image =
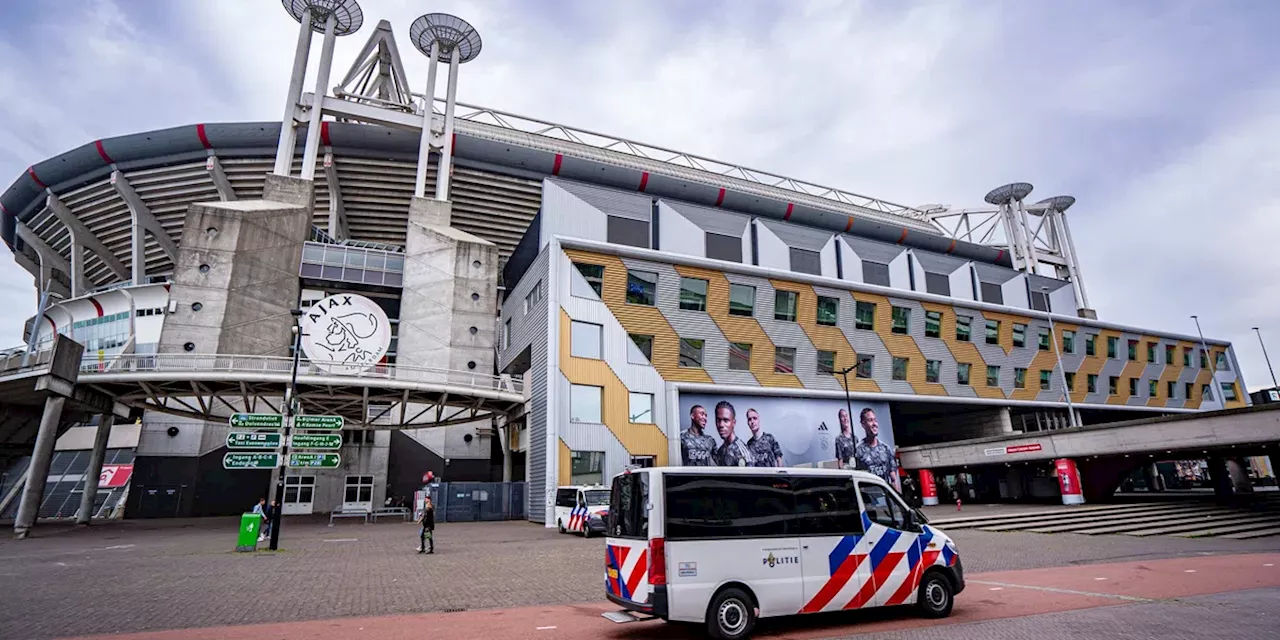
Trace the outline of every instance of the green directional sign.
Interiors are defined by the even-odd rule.
[[[343,428],[345,419],[341,416],[331,415],[299,415],[294,417],[294,421],[293,428],[298,429],[331,430],[338,430]]]
[[[269,449],[277,448],[281,445],[282,439],[281,434],[276,432],[253,432],[234,431],[227,433],[226,444],[227,448]]]
[[[339,454],[329,453],[289,453],[288,466],[294,468],[315,468],[330,469],[339,467],[341,459]]]
[[[271,469],[280,465],[280,453],[250,453],[232,452],[224,455],[223,465],[225,469]]]
[[[279,414],[268,414],[236,413],[229,416],[229,423],[231,427],[236,428],[271,429],[278,429],[283,427],[283,416]]]
[[[318,434],[296,433],[290,436],[290,446],[294,448],[305,449],[337,450],[341,449],[344,440],[340,434]]]

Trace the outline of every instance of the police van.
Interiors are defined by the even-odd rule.
[[[736,639],[749,637],[758,618],[897,605],[916,605],[924,616],[945,617],[951,613],[954,596],[964,589],[963,569],[953,540],[929,525],[923,514],[912,508],[881,478],[862,471],[790,468],[747,468],[659,467],[625,472],[613,478],[606,532],[606,596],[624,610],[608,612],[605,617],[618,623],[652,619],[705,623],[712,638]]]
[[[556,488],[555,515],[559,532],[564,533],[569,532],[582,533],[584,537],[589,537],[594,533],[603,533],[605,529],[604,518],[608,513],[610,494],[609,488],[600,485],[590,486],[565,486]]]

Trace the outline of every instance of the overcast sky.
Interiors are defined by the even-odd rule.
[[[462,69],[459,100],[658,144],[906,204],[980,205],[987,190],[1014,180],[1036,185],[1030,200],[1065,193],[1079,198],[1069,215],[1090,300],[1101,319],[1194,335],[1191,314],[1199,314],[1206,336],[1234,341],[1250,389],[1271,383],[1253,327],[1259,325],[1280,360],[1280,151],[1280,46],[1274,42],[1280,2],[1258,1],[897,2],[689,1],[486,2],[361,0],[366,20],[361,32],[338,40],[333,76],[339,78],[380,18],[391,20],[415,90],[425,86],[425,59],[408,44],[408,26],[423,11],[452,12],[475,24],[485,40],[481,55]],[[253,0],[182,1],[43,0],[39,3],[5,3],[0,14],[0,175],[4,188],[34,162],[99,138],[192,123],[279,119],[298,27],[277,2]],[[0,347],[21,342],[22,321],[35,312],[32,278],[6,255],[0,258]]]

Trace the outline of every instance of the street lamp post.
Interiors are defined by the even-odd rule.
[[[848,373],[855,370],[857,366],[856,361],[855,364],[840,370],[843,379],[846,402],[846,411],[851,424],[852,424],[852,409],[851,396],[847,377]],[[855,459],[854,465],[856,469],[857,464]]]
[[[1280,383],[1278,383],[1275,373],[1268,356],[1263,339],[1261,335],[1259,327],[1251,327],[1257,333],[1261,348],[1273,383],[1273,387],[1280,388]]]
[[[294,321],[294,349],[290,383],[286,393],[286,416],[282,441],[281,457],[275,496],[275,507],[272,517],[272,526],[269,549],[273,551],[278,550],[278,544],[285,489],[285,478],[287,474],[289,441],[297,404],[297,381],[300,362],[302,330],[300,322],[304,312],[300,309],[294,309],[290,311]]]
[[[1046,318],[1048,319],[1050,331],[1050,340],[1054,350],[1056,362],[1056,367],[1058,370],[1063,388],[1069,416],[1069,427],[1080,427],[1075,413],[1073,403],[1070,395],[1072,390],[1068,387],[1065,372],[1065,368],[1062,362],[1054,323],[1051,312],[1046,312]],[[1047,287],[1039,287],[1047,299],[1049,291]]]
[[[1222,391],[1217,382],[1216,371],[1217,369],[1216,362],[1211,361],[1212,354],[1204,337],[1197,315],[1190,315],[1195,322],[1203,351],[1204,357],[1211,373],[1211,384],[1210,388],[1216,398]],[[1225,398],[1221,403],[1225,408]]]

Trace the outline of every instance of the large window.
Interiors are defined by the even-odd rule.
[[[609,215],[607,216],[606,239],[610,244],[619,244],[647,249],[651,247],[650,227],[648,221],[643,221]]]
[[[373,490],[374,476],[346,476],[344,484],[344,503],[371,503]]]
[[[1118,395],[1119,376],[1110,376],[1109,379],[1108,393],[1113,396]]]
[[[868,284],[878,285],[887,287],[890,286],[889,268],[887,264],[871,262],[863,260],[862,264],[863,270],[863,281]]]
[[[1215,357],[1216,366],[1217,370],[1224,371],[1229,369],[1225,352],[1221,351],[1215,353],[1216,359]]]
[[[937,360],[926,360],[926,383],[940,383],[940,377],[941,361]]]
[[[790,374],[794,372],[796,349],[791,347],[775,347],[775,365],[774,369],[775,373]]]
[[[631,304],[654,306],[656,297],[656,286],[658,274],[650,272],[628,270],[626,301]]]
[[[648,424],[654,423],[653,406],[653,394],[636,392],[629,392],[629,422]]]
[[[816,321],[817,325],[832,326],[836,326],[838,321],[839,302],[837,298],[824,296],[817,296]]]
[[[570,485],[596,485],[603,484],[604,476],[604,452],[596,451],[571,451]]]
[[[650,473],[632,473],[616,476],[613,480],[610,507],[608,513],[608,535],[616,537],[646,539],[648,534],[648,511],[650,477]]]
[[[1075,378],[1076,374],[1073,372],[1064,372],[1065,385],[1068,392],[1074,392],[1075,382]]]
[[[798,293],[793,291],[775,290],[775,303],[774,316],[775,320],[793,322],[797,320],[797,311]]]
[[[680,338],[679,367],[698,368],[703,368],[703,355],[704,341],[700,339],[685,338]]]
[[[652,351],[654,336],[650,335],[636,334],[628,334],[630,341],[628,345],[628,362],[632,364],[642,364],[646,365],[652,363]]]
[[[752,345],[747,343],[729,343],[729,369],[745,371],[750,370],[750,364]]]
[[[985,325],[985,340],[986,344],[999,345],[1000,320],[986,320]]]
[[[874,355],[870,354],[857,354],[856,378],[860,378],[869,379],[873,377],[874,369]]]
[[[980,287],[981,298],[983,302],[995,304],[1003,304],[1003,298],[1001,285],[993,283],[981,282]]]
[[[593,292],[596,297],[602,297],[604,267],[599,265],[579,263],[574,263],[574,265],[582,276],[585,281],[589,291]],[[580,289],[580,283],[574,278],[574,283],[571,289],[571,294],[580,297],[590,297],[585,290]]]
[[[1061,343],[1062,352],[1068,354],[1075,354],[1075,332],[1071,330],[1064,330],[1062,334],[1062,345]]]
[[[1132,397],[1136,397],[1138,394],[1138,378],[1133,377],[1128,379],[1129,391],[1129,395]]]
[[[1118,358],[1118,338],[1113,336],[1107,338],[1107,358]]]
[[[821,275],[821,267],[820,254],[817,252],[792,247],[790,250],[790,262],[792,271],[814,275]]]
[[[1019,348],[1025,347],[1026,341],[1026,333],[1027,325],[1022,323],[1015,323],[1013,326],[1012,340],[1013,338],[1013,346]]]
[[[575,357],[595,359],[602,359],[602,325],[576,321],[571,321],[571,355]]]
[[[1040,329],[1038,335],[1038,348],[1042,351],[1049,351],[1051,347],[1050,338],[1048,329]]]
[[[1041,370],[1039,373],[1039,386],[1041,390],[1050,390],[1051,370]]]
[[[893,357],[892,360],[892,379],[898,381],[907,381],[909,362],[909,358]]]
[[[971,365],[967,363],[958,363],[957,368],[957,383],[961,385],[970,385],[970,369]]]
[[[737,284],[730,284],[730,291],[728,312],[730,315],[751,317],[753,315],[756,289],[752,286]]]
[[[682,277],[680,281],[680,289],[679,308],[683,310],[700,311],[706,311],[707,291],[708,281],[703,279]]]
[[[1236,388],[1234,383],[1220,383],[1223,399],[1226,401],[1233,401],[1237,400]]]
[[[1167,381],[1166,388],[1166,394],[1169,399],[1176,399],[1176,381]]]
[[[857,301],[855,307],[855,328],[865,330],[874,330],[875,326],[875,320],[876,304],[871,302]]]
[[[1176,349],[1174,345],[1165,345],[1165,365],[1173,365],[1175,362],[1176,353]],[[1172,394],[1169,395],[1172,397]]]
[[[1128,361],[1137,361],[1137,354],[1138,340],[1128,340]]]
[[[789,525],[789,534],[800,536],[833,536],[862,533],[862,526],[852,480],[846,477],[791,477],[791,485],[795,495],[795,518]]]
[[[892,325],[891,332],[899,334],[909,334],[911,308],[892,306]]]
[[[1157,343],[1147,343],[1147,357],[1146,361],[1149,363],[1156,363],[1156,351]]]
[[[782,536],[789,534],[788,525],[795,512],[794,495],[788,479],[765,476],[691,475],[669,474],[665,476],[666,494],[666,535],[669,540],[717,538]]]
[[[705,233],[706,256],[710,258],[738,263],[742,263],[742,238],[712,233]]]
[[[1148,396],[1152,398],[1157,397],[1158,393],[1158,380],[1154,379],[1150,379],[1148,382]]]
[[[1027,368],[1015,368],[1014,371],[1015,375],[1014,384],[1015,388],[1020,389],[1025,389],[1026,385],[1026,378]]]
[[[957,315],[956,322],[956,340],[968,342],[971,341],[971,326],[972,318],[968,316],[961,316]]]
[[[928,293],[945,296],[951,296],[949,279],[948,275],[926,272],[925,279],[926,290]]]
[[[1096,356],[1096,334],[1087,334],[1085,340],[1086,356]]]
[[[836,352],[819,350],[817,353],[817,373],[822,374],[834,374],[835,368]]]
[[[1098,375],[1094,374],[1087,374],[1087,393],[1097,393],[1097,389]]]
[[[999,366],[987,365],[987,372],[986,385],[989,387],[999,387],[1000,368]]]
[[[1193,396],[1194,388],[1194,383],[1188,382],[1184,384],[1184,396],[1187,401],[1191,401]]]
[[[570,389],[570,421],[580,423],[591,423],[598,424],[602,423],[602,387],[596,386],[571,384]]]
[[[933,311],[926,311],[926,316],[925,333],[926,337],[939,338],[941,333],[941,320],[942,316],[941,312]]]
[[[1191,367],[1191,355],[1192,349],[1189,347],[1184,347],[1183,352],[1183,367]]]

